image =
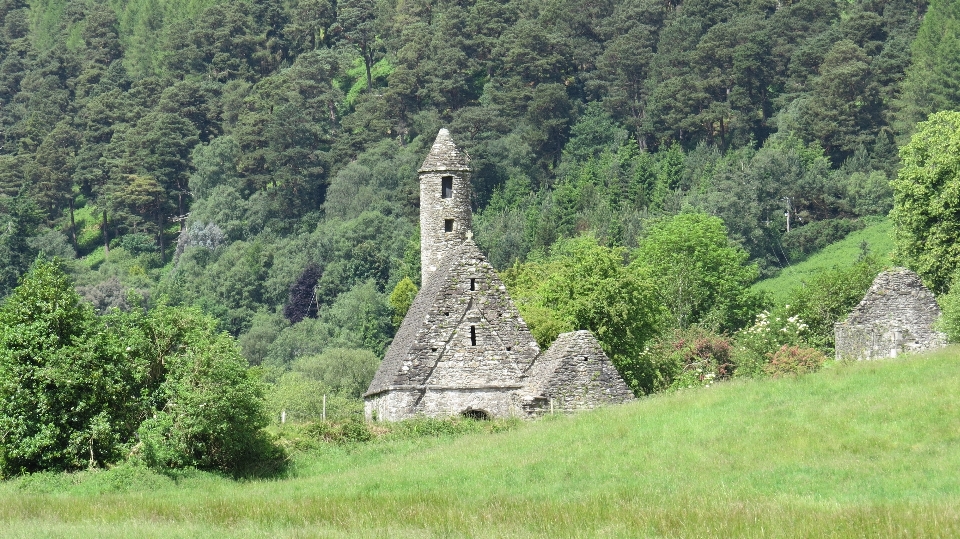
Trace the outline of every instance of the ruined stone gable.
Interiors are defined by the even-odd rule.
[[[879,273],[862,301],[853,310],[846,320],[835,324],[836,359],[871,359],[893,357],[905,352],[915,352],[942,347],[946,344],[946,335],[933,329],[934,324],[939,317],[941,312],[934,296],[922,283],[918,275],[907,268],[895,268]]]

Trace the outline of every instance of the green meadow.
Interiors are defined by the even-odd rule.
[[[307,443],[308,449],[293,449],[291,467],[283,479],[237,481],[198,471],[169,478],[130,466],[71,475],[43,474],[8,481],[0,485],[0,535],[14,537],[866,537],[960,537],[960,350],[954,346],[939,353],[874,362],[830,363],[819,373],[796,378],[739,381],[646,398],[632,404],[573,415],[490,424],[469,435],[430,435],[347,444]]]
[[[892,265],[892,255],[894,250],[893,225],[891,219],[887,218],[869,225],[863,229],[851,233],[844,239],[829,245],[803,261],[786,266],[776,277],[763,280],[754,285],[754,289],[769,292],[777,303],[781,304],[789,298],[791,291],[811,279],[819,273],[837,266],[844,267],[852,265],[863,256],[865,247],[868,253],[879,258],[885,265]]]

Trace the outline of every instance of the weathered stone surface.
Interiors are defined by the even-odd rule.
[[[922,283],[917,274],[905,268],[894,268],[880,273],[863,299],[844,322],[835,323],[836,359],[870,359],[894,357],[903,352],[914,352],[943,347],[946,343],[946,335],[933,329],[933,325],[939,317],[941,312],[934,296]]]
[[[604,405],[617,404],[634,400],[634,396],[591,332],[581,330],[560,335],[547,351],[538,358],[527,373],[527,382],[523,392],[524,408],[532,414],[553,409],[557,411],[570,411],[593,408]]]
[[[422,283],[428,283],[443,258],[464,241],[472,225],[472,213],[470,207],[470,172],[466,155],[457,148],[446,129],[441,129],[431,150],[420,169],[420,211]],[[449,182],[445,191],[444,178]]]
[[[461,246],[449,254],[432,280],[418,293],[367,392],[369,397],[386,392],[410,392],[419,394],[414,401],[394,396],[386,406],[391,409],[378,412],[378,418],[390,420],[417,414],[430,415],[447,415],[468,411],[467,407],[457,409],[459,400],[452,400],[446,408],[436,403],[440,393],[457,395],[456,390],[469,390],[472,399],[469,409],[485,411],[489,415],[512,415],[502,404],[511,400],[508,394],[522,387],[525,372],[540,352],[539,348],[509,297],[499,277],[472,240],[465,240]]]
[[[549,407],[551,400],[562,410],[573,410],[628,400],[632,395],[589,331],[563,335],[544,356],[492,266],[470,237],[469,172],[466,156],[456,148],[446,130],[441,130],[431,151],[420,170],[421,190],[421,237],[423,285],[407,313],[364,398],[367,419],[393,421],[416,416],[441,416],[465,414],[487,417],[529,416]],[[443,230],[447,219],[453,219],[451,233]]]

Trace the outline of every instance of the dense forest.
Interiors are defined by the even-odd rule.
[[[635,362],[647,339],[696,326],[727,334],[750,325],[766,303],[745,288],[890,211],[900,147],[930,113],[960,107],[958,3],[898,0],[461,0],[235,0],[0,0],[0,295],[8,295],[39,254],[61,258],[78,291],[99,313],[158,305],[198,307],[238,340],[249,364],[262,366],[277,398],[291,403],[325,391],[344,399],[360,396],[419,281],[417,169],[440,127],[447,127],[472,159],[476,239],[516,293],[540,340],[573,326],[616,328],[600,336],[621,367],[633,361],[632,382],[639,392],[670,385]],[[555,301],[538,283],[582,284],[574,260],[594,260],[589,276],[636,281],[637,301],[672,287],[670,261],[682,230],[698,232],[721,281],[699,280],[695,298],[680,294],[637,305],[645,320],[607,320]]]

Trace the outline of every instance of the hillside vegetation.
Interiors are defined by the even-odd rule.
[[[762,280],[756,283],[753,288],[769,293],[779,305],[785,303],[794,289],[810,281],[819,274],[834,267],[849,267],[866,255],[876,256],[883,265],[892,265],[894,247],[893,228],[891,220],[883,220],[869,225],[861,230],[850,233],[847,237],[828,246],[807,258],[784,268],[777,276]]]
[[[833,364],[819,373],[797,378],[740,382],[646,398],[633,404],[505,427],[505,432],[337,446],[323,445],[317,451],[297,454],[289,478],[238,483],[195,472],[175,480],[127,467],[72,476],[34,475],[0,485],[0,517],[7,535],[103,537],[139,536],[408,537],[567,537],[571,536],[770,537],[946,537],[960,534],[960,483],[955,472],[960,463],[960,398],[955,390],[960,381],[956,347],[933,354],[881,361]]]
[[[256,383],[249,402],[254,423],[317,425],[323,417],[355,425],[363,392],[420,285],[417,171],[441,126],[470,157],[474,238],[502,278],[542,347],[566,330],[591,329],[637,396],[720,381],[815,371],[833,352],[833,324],[847,315],[888,260],[878,239],[865,257],[855,238],[821,272],[800,274],[802,261],[851,234],[882,234],[865,226],[888,217],[896,231],[898,264],[912,266],[945,299],[959,261],[960,207],[955,207],[960,155],[960,71],[955,65],[960,23],[957,0],[736,0],[336,0],[0,0],[0,299],[19,325],[74,316],[55,301],[20,309],[11,298],[41,295],[30,273],[46,268],[79,313],[68,339],[37,348],[23,343],[17,326],[0,327],[1,422],[23,427],[17,436],[0,437],[0,468],[8,477],[27,471],[111,466],[139,456],[175,469],[193,462],[237,472],[238,459],[216,459],[214,445],[173,444],[185,430],[146,411],[175,407],[152,390],[120,399],[137,384],[119,380],[103,398],[104,379],[64,357],[122,369],[124,353],[136,351],[151,368],[132,376],[152,389],[169,354],[162,339],[142,340],[117,325],[177,311],[219,349],[195,353]],[[32,420],[19,412],[49,397],[68,410],[88,401],[73,419]],[[141,451],[135,431],[153,421],[165,438]],[[20,373],[40,373],[27,400]],[[156,459],[150,447],[174,447],[177,458]],[[104,338],[113,339],[108,363],[96,361]],[[960,321],[960,287],[946,312]],[[224,434],[237,431],[229,421],[210,423]],[[47,369],[61,369],[53,385],[44,385]],[[753,287],[759,279],[781,275],[786,280]],[[48,449],[67,456],[44,463]],[[207,404],[197,397],[191,416]]]

